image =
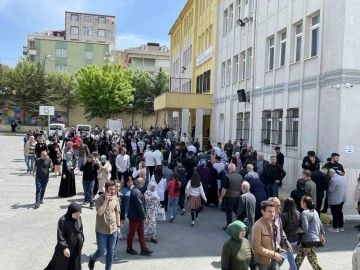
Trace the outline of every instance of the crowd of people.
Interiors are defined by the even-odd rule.
[[[55,133],[47,145],[40,130],[29,133],[24,140],[24,154],[28,172],[34,174],[36,181],[36,198],[34,208],[39,208],[43,201],[45,190],[52,169],[55,177],[61,176],[59,197],[71,197],[76,194],[75,179],[76,174],[82,177],[84,200],[83,205],[71,204],[66,215],[59,220],[58,241],[53,258],[47,269],[53,269],[60,256],[65,256],[71,267],[61,269],[80,269],[81,248],[84,240],[80,215],[82,206],[96,210],[96,228],[97,250],[90,256],[89,269],[94,269],[95,262],[106,253],[106,269],[111,269],[115,248],[119,239],[126,239],[128,253],[136,256],[137,252],[133,247],[133,240],[136,234],[139,240],[141,255],[149,255],[153,252],[146,246],[145,237],[157,244],[156,227],[158,220],[164,220],[168,211],[168,222],[176,222],[178,214],[183,215],[187,212],[186,205],[191,214],[191,226],[195,226],[201,212],[207,206],[221,207],[225,212],[226,224],[223,228],[231,238],[225,243],[222,253],[222,269],[279,269],[285,259],[289,260],[290,270],[299,269],[306,256],[314,269],[321,269],[316,256],[316,248],[325,242],[324,231],[320,218],[320,212],[326,212],[329,205],[333,216],[333,227],[328,230],[332,232],[344,232],[342,208],[346,198],[345,171],[339,162],[339,154],[333,153],[325,165],[320,168],[320,160],[313,151],[309,151],[302,164],[303,173],[290,197],[285,199],[282,212],[279,198],[279,189],[286,174],[284,167],[284,156],[278,146],[268,161],[242,140],[223,144],[206,142],[201,149],[197,138],[184,136],[178,137],[172,129],[166,127],[147,130],[135,127],[119,133],[97,127],[90,133],[77,134],[73,128],[63,130],[64,139],[61,146]],[[65,230],[70,230],[67,220],[77,220],[71,223],[77,233],[67,234]],[[233,223],[233,213],[237,219]]]

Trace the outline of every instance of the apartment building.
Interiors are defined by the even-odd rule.
[[[352,192],[355,188],[357,177],[360,171],[357,165],[360,155],[360,144],[356,137],[360,130],[359,125],[354,125],[354,117],[358,111],[356,105],[360,99],[359,91],[360,85],[360,66],[357,60],[360,53],[357,48],[359,19],[360,4],[353,1],[287,0],[223,0],[219,2],[218,39],[218,46],[216,70],[216,90],[214,94],[213,132],[215,140],[222,142],[242,138],[259,152],[265,153],[268,157],[273,154],[275,146],[280,146],[285,158],[285,169],[288,173],[284,183],[294,187],[297,179],[301,176],[301,162],[307,151],[314,150],[323,163],[334,152],[340,153],[340,161],[345,167],[348,186],[348,203],[352,204]]]
[[[65,30],[66,40],[95,43],[103,43],[110,44],[112,54],[115,54],[116,26],[115,16],[107,15],[95,14],[91,14],[75,12],[65,11]]]
[[[188,133],[195,127],[195,136],[201,143],[204,137],[207,141],[210,137],[211,113],[214,87],[215,61],[216,41],[215,32],[217,16],[217,9],[218,5],[216,0],[188,0],[183,9],[174,23],[169,33],[171,46],[170,79],[170,93],[166,93],[155,99],[155,110],[161,110],[168,111],[168,121],[171,126],[175,126],[175,123],[179,123],[182,133]]]

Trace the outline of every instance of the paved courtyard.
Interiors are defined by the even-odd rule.
[[[0,160],[0,270],[43,270],[51,258],[56,242],[56,228],[58,219],[65,213],[70,202],[83,202],[81,178],[76,176],[78,196],[72,198],[62,199],[57,196],[60,178],[51,177],[45,196],[44,203],[39,209],[33,210],[35,188],[34,178],[26,174],[26,167],[23,156],[23,142],[21,137],[12,137],[0,136],[1,153]],[[125,253],[126,245],[124,240],[119,242],[116,252],[118,259],[114,264],[113,269],[159,269],[194,269],[199,270],[220,269],[220,255],[223,244],[228,237],[221,229],[225,220],[225,214],[218,209],[208,208],[200,214],[200,219],[194,228],[190,226],[190,214],[186,212],[185,216],[179,216],[177,223],[173,224],[166,222],[158,223],[158,244],[154,244],[148,241],[148,247],[155,252],[151,257],[132,256]],[[344,233],[333,234],[327,233],[326,238],[325,248],[318,249],[319,262],[323,269],[340,270],[346,270],[351,269],[351,263],[352,251],[357,244],[357,231],[353,228],[353,224],[346,224]],[[95,211],[84,207],[82,217],[84,226],[85,242],[83,253],[83,269],[87,269],[89,254],[94,252],[96,248],[94,228],[95,228]],[[104,258],[96,264],[95,269],[104,269]],[[312,269],[306,259],[301,269]],[[139,252],[139,244],[135,241],[134,248]],[[284,264],[281,269],[288,269],[288,265]]]

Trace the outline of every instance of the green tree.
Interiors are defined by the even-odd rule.
[[[7,85],[8,81],[8,78],[7,78],[9,70],[9,67],[5,65],[0,64],[0,109],[4,107],[7,103],[9,98],[9,93]]]
[[[158,73],[156,74],[154,79],[153,80],[152,100],[152,103],[148,103],[152,105],[152,110],[154,107],[154,98],[164,93],[169,91],[169,74],[163,71],[162,68],[160,68]],[[159,112],[157,110],[156,114],[155,127],[157,126]]]
[[[7,82],[6,84],[8,96],[7,105],[10,106],[18,106],[24,111],[29,114],[37,114],[39,109],[40,105],[53,105],[53,97],[47,86],[45,75],[43,67],[40,63],[36,64],[23,59],[14,68],[9,70],[7,76]]]
[[[70,110],[74,108],[77,104],[75,93],[75,89],[76,85],[73,77],[67,73],[53,72],[46,75],[48,76],[46,77],[49,89],[51,90],[55,103],[66,109],[68,118],[67,119],[67,125],[69,125]]]
[[[90,120],[96,117],[103,118],[111,118],[115,114],[125,110],[133,100],[132,92],[133,88],[131,84],[131,78],[130,73],[125,71],[120,65],[109,65],[111,64],[99,67],[92,65],[81,68],[76,74],[77,85],[76,88],[76,96],[79,103],[84,107],[86,118]]]

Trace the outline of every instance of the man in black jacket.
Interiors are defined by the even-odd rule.
[[[302,167],[304,170],[308,170],[313,171],[319,170],[320,166],[320,160],[316,155],[314,151],[308,151],[306,156],[303,158]]]
[[[328,169],[324,167],[320,170],[317,170],[312,172],[311,177],[311,179],[315,182],[316,186],[317,195],[316,208],[315,207],[316,210],[319,214],[320,216],[321,205],[322,207],[322,201],[324,197],[324,192],[327,191],[329,183],[329,178],[327,174],[328,173]]]
[[[276,156],[277,160],[277,164],[279,164],[283,169],[284,161],[284,156],[281,152],[281,150],[279,146],[275,147]]]
[[[141,249],[141,255],[149,255],[154,253],[146,247],[144,233],[144,223],[146,220],[146,204],[144,195],[142,189],[145,183],[145,178],[137,178],[134,185],[130,195],[130,199],[128,212],[129,226],[129,232],[127,240],[127,248],[126,252],[132,255],[136,255],[137,253],[132,247],[133,239],[136,232],[137,232]]]
[[[272,156],[270,159],[271,163],[266,167],[264,172],[265,178],[268,184],[268,196],[271,197],[278,197],[279,188],[282,184],[282,181],[286,174],[286,173],[283,169],[278,163],[277,165],[277,160],[275,156]]]

